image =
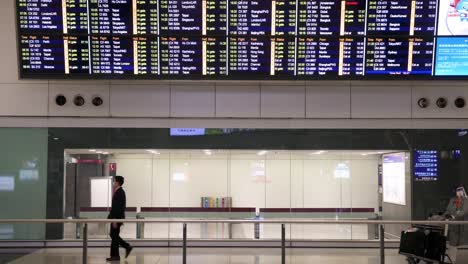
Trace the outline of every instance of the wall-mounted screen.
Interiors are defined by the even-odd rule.
[[[110,177],[92,177],[94,178],[90,178],[91,196],[91,207],[110,207],[112,202],[112,194],[113,196],[112,187],[112,178]]]
[[[224,135],[229,134],[246,132],[255,131],[255,129],[235,129],[229,128],[225,129],[207,128],[171,128],[170,131],[170,136],[207,136]]]
[[[13,176],[0,176],[0,192],[11,192],[15,190],[15,177]]]
[[[413,166],[414,176],[416,181],[436,181],[438,178],[439,156],[439,152],[436,150],[415,150],[413,154]]]
[[[397,0],[391,1],[345,0],[312,1],[298,0],[70,0],[17,0],[17,8],[20,76],[24,78],[110,78],[181,79],[379,79],[403,75],[418,78],[431,78],[435,76],[466,76],[468,72],[464,68],[468,62],[466,48],[462,47],[468,33],[467,0]]]
[[[389,154],[383,155],[383,163],[382,167],[383,179],[383,201],[387,203],[391,203],[401,205],[406,205],[406,179],[405,175],[406,171],[405,162],[406,153],[395,153],[393,154]]]

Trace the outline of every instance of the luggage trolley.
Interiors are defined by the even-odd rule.
[[[413,225],[412,229],[406,231],[402,231],[399,250],[399,254],[406,256],[409,264],[415,264],[424,261],[427,263],[454,264],[450,258],[446,253],[447,247],[447,239],[444,233],[445,228],[441,226],[431,225]],[[445,262],[446,258],[450,262]]]

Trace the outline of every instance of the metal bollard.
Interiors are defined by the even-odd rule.
[[[183,228],[183,257],[182,255],[183,260],[183,264],[186,264],[187,262],[187,224],[184,223]]]
[[[137,223],[136,224],[136,238],[138,239],[142,239],[144,238],[144,234],[145,224],[144,222],[139,222]],[[138,216],[137,214],[136,219],[144,219],[144,217],[141,217],[139,214]]]
[[[282,239],[281,243],[282,255],[282,262],[280,263],[285,264],[286,262],[286,256],[285,239],[285,224],[282,224],[281,227],[281,235]]]
[[[83,253],[82,251],[83,264],[87,264],[88,250],[88,225],[89,224],[85,223],[83,229]]]
[[[381,224],[380,227],[379,237],[380,239],[380,262],[381,264],[385,264],[385,245],[384,238],[385,240],[384,233],[385,229],[383,224]]]

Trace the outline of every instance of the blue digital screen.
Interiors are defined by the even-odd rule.
[[[436,60],[435,75],[440,76],[468,76],[468,37],[439,37],[437,41]]]
[[[170,136],[201,136],[205,135],[206,128],[171,128],[170,131]]]
[[[438,155],[439,157],[439,152],[435,150],[414,150],[414,156],[413,160],[414,162],[413,166],[414,172],[414,176],[416,181],[436,181],[438,178],[438,172],[439,162]]]
[[[170,136],[178,137],[179,136],[201,136],[220,135],[224,135],[228,134],[246,132],[255,131],[255,129],[231,129],[233,128],[225,129],[203,128],[171,128],[170,131]]]
[[[462,157],[461,150],[452,150],[452,157],[455,161],[456,160],[462,159],[460,158]]]

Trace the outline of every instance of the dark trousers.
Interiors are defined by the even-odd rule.
[[[121,246],[126,249],[127,249],[131,246],[129,244],[120,237],[120,233],[121,225],[123,224],[117,224],[117,226],[115,229],[111,223],[110,232],[110,236],[112,240],[111,245],[110,256],[113,257],[119,257],[119,246]]]

